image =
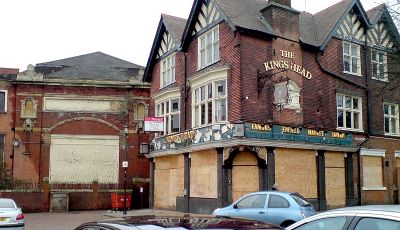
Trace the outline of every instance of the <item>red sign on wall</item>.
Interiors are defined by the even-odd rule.
[[[164,130],[164,118],[162,117],[145,117],[144,120],[144,131],[151,132],[163,132]]]

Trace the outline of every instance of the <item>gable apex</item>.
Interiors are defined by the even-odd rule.
[[[370,23],[368,19],[367,15],[360,1],[361,0],[344,0],[320,12],[315,15],[315,18],[318,22],[325,21],[329,26],[323,24],[325,23],[321,23],[320,27],[327,26],[327,28],[323,29],[320,28],[320,31],[326,31],[321,37],[323,42],[320,45],[320,50],[324,50],[329,41],[336,35],[343,36],[343,34],[338,33],[341,26],[347,27],[350,23],[353,27],[347,30],[347,36],[355,36],[360,38],[362,32],[370,27]],[[336,15],[336,18],[327,17],[330,15]],[[335,20],[332,23],[332,19],[337,19]],[[353,25],[354,22],[358,25]],[[331,21],[331,23],[328,22]]]

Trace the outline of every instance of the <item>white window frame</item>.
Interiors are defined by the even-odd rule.
[[[6,90],[0,90],[0,92],[4,93],[4,111],[1,111],[1,107],[0,109],[0,113],[5,113],[7,112],[8,96],[8,91]]]
[[[336,96],[337,110],[337,128],[341,130],[362,131],[363,127],[362,126],[363,122],[362,115],[362,98],[360,97],[353,96],[342,94],[337,94]],[[346,113],[350,113],[351,124],[351,128],[346,126],[347,120],[346,121],[347,118],[345,114],[348,114]],[[339,126],[339,115],[342,111],[343,126]],[[346,108],[346,99],[347,99],[349,98],[351,99],[350,104],[350,108]],[[355,125],[355,114],[358,114],[358,129]],[[358,102],[358,108],[355,108],[354,101],[356,98]],[[339,103],[339,100],[341,96],[341,103]]]
[[[180,97],[173,97],[175,98],[170,98],[166,100],[160,102],[156,104],[156,116],[159,117],[163,117],[164,119],[164,134],[169,134],[176,133],[180,132],[180,108],[181,106]],[[173,117],[177,117],[176,116],[178,117],[177,126],[178,124],[177,130],[173,130],[172,126],[173,124]],[[173,108],[173,104],[176,103],[177,101],[178,108],[174,110]]]
[[[217,80],[207,82],[194,88],[193,87],[192,100],[192,127],[195,128],[203,127],[208,125],[226,123],[228,110],[227,105],[227,79],[215,79]],[[225,107],[221,114],[219,114],[219,108],[222,108]],[[222,88],[218,87],[222,87],[223,93],[219,94],[218,90]],[[202,108],[204,108],[204,113],[202,112]],[[204,119],[201,117],[204,116]]]
[[[176,62],[176,55],[174,54],[172,54],[162,60],[160,66],[161,64],[160,73],[160,88],[163,88],[172,84],[176,82],[176,66],[175,68]]]
[[[361,60],[360,49],[360,45],[348,42],[343,41],[343,72],[349,74],[361,76]],[[346,56],[349,60],[349,68],[347,71],[346,68]],[[353,64],[354,60],[357,60],[357,63],[355,65]],[[346,46],[348,46],[348,52],[346,52]],[[356,68],[356,70],[353,69]]]
[[[218,25],[201,35],[198,39],[198,70],[202,69],[220,60],[219,41],[219,27]]]
[[[384,127],[385,135],[389,135],[398,136],[400,135],[399,120],[399,105],[397,104],[383,102],[384,123]],[[390,119],[389,123],[389,132],[387,132],[386,129],[386,119]],[[393,128],[394,127],[391,127],[392,122],[391,121],[394,120],[395,130],[395,132],[390,132]],[[386,113],[385,108],[386,105],[388,108],[388,113]],[[393,112],[392,110],[394,109],[395,111]]]
[[[376,50],[372,50],[371,53],[371,68],[372,79],[383,81],[388,81],[387,66],[387,53],[385,52],[380,51]],[[380,60],[380,55],[383,58],[381,59]],[[376,64],[376,68],[375,66]]]

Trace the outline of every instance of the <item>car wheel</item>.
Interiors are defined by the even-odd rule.
[[[294,221],[288,220],[286,221],[284,221],[280,226],[284,228],[285,228],[295,223]]]

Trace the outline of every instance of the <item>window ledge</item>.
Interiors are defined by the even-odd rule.
[[[357,76],[361,77],[363,75],[361,73],[357,73],[345,71],[343,71],[344,74],[353,75],[353,76]]]
[[[387,79],[383,79],[372,77],[371,79],[378,81],[379,81],[387,83],[390,81]]]
[[[340,131],[347,131],[351,132],[364,133],[364,130],[357,129],[353,129],[343,128],[338,127],[337,130]]]
[[[220,60],[219,58],[218,60],[217,60],[205,65],[206,66],[201,67],[197,69],[198,72],[207,68],[221,61]]]
[[[388,189],[385,187],[375,186],[377,187],[363,187],[362,189],[365,191],[385,191]]]
[[[400,133],[394,133],[396,134],[390,133],[385,133],[385,136],[398,137],[400,137]]]

